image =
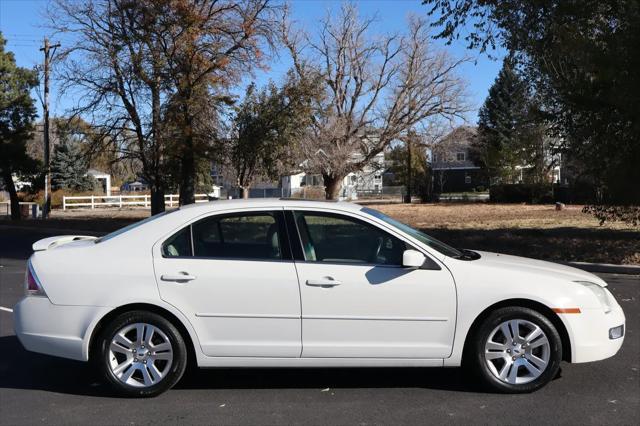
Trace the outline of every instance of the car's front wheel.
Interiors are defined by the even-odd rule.
[[[179,381],[186,369],[187,352],[184,340],[174,325],[168,320],[157,314],[144,311],[125,312],[118,316],[105,327],[99,342],[99,364],[104,376],[117,392],[128,396],[143,397],[155,396],[169,389]]]
[[[562,358],[562,347],[560,335],[550,320],[535,310],[522,307],[506,307],[495,310],[488,316],[473,337],[468,354],[471,358],[473,367],[484,384],[492,390],[507,393],[522,393],[534,391],[545,385],[555,377],[559,369]]]

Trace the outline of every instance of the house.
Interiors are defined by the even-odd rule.
[[[369,164],[359,171],[350,173],[344,177],[339,195],[340,199],[350,199],[354,200],[358,198],[358,194],[375,194],[382,193],[383,185],[382,176],[384,169],[385,161],[384,152],[380,152],[372,160]],[[304,190],[308,188],[315,188],[324,191],[324,184],[321,174],[311,174],[303,172],[298,172],[282,177],[280,184],[282,188],[283,196],[290,197],[300,197],[305,195]],[[352,157],[354,161],[357,161],[361,154],[355,152]],[[304,163],[302,163],[300,168],[304,168]]]
[[[477,128],[469,126],[459,126],[434,144],[430,150],[431,166],[433,172],[434,192],[441,193],[473,191],[479,188],[486,189],[489,184],[486,174],[476,161],[476,154],[474,148],[474,142],[477,135]]]
[[[138,180],[124,183],[121,187],[121,192],[140,192],[147,191],[149,190],[149,186],[146,182],[141,179]]]

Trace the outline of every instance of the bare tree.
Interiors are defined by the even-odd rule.
[[[52,26],[60,33],[72,32],[72,42],[61,55],[64,61],[61,75],[67,95],[77,95],[78,102],[72,112],[82,116],[104,129],[105,141],[117,143],[122,155],[137,158],[142,165],[142,173],[151,186],[153,214],[164,209],[164,189],[173,179],[180,186],[180,204],[194,203],[196,176],[208,163],[208,156],[217,142],[215,126],[221,109],[230,103],[229,88],[266,58],[264,46],[270,46],[277,21],[275,17],[278,7],[272,6],[270,0],[55,0],[52,15]],[[167,170],[173,171],[174,175],[168,177]]]
[[[457,69],[466,59],[455,60],[432,46],[426,20],[415,17],[409,17],[407,35],[372,36],[369,31],[375,22],[373,18],[360,19],[355,3],[344,3],[337,17],[327,14],[320,24],[319,34],[315,37],[293,28],[286,18],[282,26],[283,42],[292,56],[295,68],[301,77],[323,82],[323,92],[314,108],[314,118],[306,142],[302,144],[308,170],[323,175],[327,199],[332,199],[338,196],[343,178],[349,173],[360,170],[391,143],[412,128],[429,121],[461,117],[468,109],[464,100],[465,83],[457,76]]]
[[[164,210],[164,193],[167,183],[164,174],[162,132],[161,101],[168,89],[162,80],[162,39],[157,36],[160,29],[149,2],[136,2],[121,0],[90,0],[86,1],[56,0],[50,10],[52,28],[59,33],[72,35],[60,53],[59,76],[62,82],[62,95],[77,99],[70,112],[72,116],[81,116],[91,122],[95,130],[99,128],[103,136],[96,139],[94,149],[98,151],[109,145],[117,149],[121,158],[129,158],[139,161],[143,177],[149,182],[151,193],[151,212],[155,214]]]

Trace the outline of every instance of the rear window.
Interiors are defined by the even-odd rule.
[[[163,212],[149,217],[140,221],[131,224],[94,240],[96,244],[106,241],[123,234],[136,228],[142,225],[153,221],[176,211],[179,209],[174,209],[172,210]]]

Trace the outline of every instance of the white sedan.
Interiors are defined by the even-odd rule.
[[[600,277],[567,266],[500,254],[454,249],[375,210],[348,203],[266,199],[219,201],[188,206],[144,220],[103,237],[69,236],[47,238],[34,243],[26,274],[26,295],[14,309],[16,334],[27,350],[83,361],[93,361],[116,390],[131,396],[154,396],[177,384],[189,362],[201,367],[469,367],[490,390],[509,393],[530,392],[545,385],[556,376],[561,362],[582,363],[612,357],[622,346],[625,320],[624,313]]]

